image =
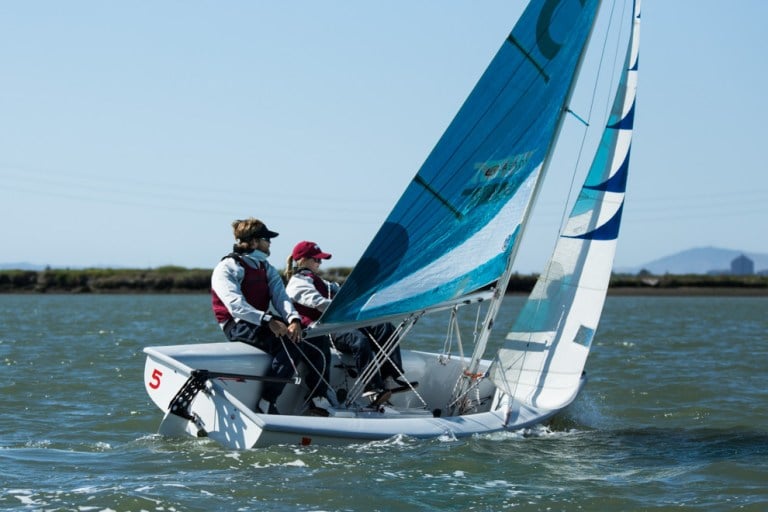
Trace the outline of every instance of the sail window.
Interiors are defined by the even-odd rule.
[[[576,334],[573,341],[576,343],[588,348],[591,346],[592,341],[594,334],[595,330],[582,325],[580,325]]]

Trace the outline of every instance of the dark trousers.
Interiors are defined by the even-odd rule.
[[[299,348],[304,352],[304,360],[309,367],[306,377],[306,383],[309,389],[309,397],[326,397],[330,380],[330,370],[331,358],[330,341],[326,335],[304,339]]]
[[[374,354],[380,351],[369,337],[373,337],[379,346],[383,346],[395,329],[391,323],[385,323],[351,331],[333,334],[333,341],[338,350],[353,356],[358,372],[362,371],[374,358]],[[375,374],[369,386],[378,389],[383,389],[386,377],[398,377],[402,372],[402,360],[399,345],[389,354],[389,359],[385,359],[379,372]]]
[[[329,376],[330,354],[330,346],[327,340],[319,337],[305,340],[298,345],[293,343],[286,336],[282,342],[268,327],[261,327],[246,321],[235,322],[230,320],[225,326],[224,331],[226,337],[231,341],[238,341],[250,344],[269,354],[273,357],[268,376],[289,379],[294,375],[294,365],[303,360],[309,365],[306,380],[312,396],[325,396],[327,391],[327,384]],[[274,403],[285,387],[285,383],[277,382],[264,382],[261,398]]]

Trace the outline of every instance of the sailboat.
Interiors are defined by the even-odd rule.
[[[152,401],[165,413],[159,431],[162,435],[208,437],[233,450],[280,444],[334,444],[386,439],[401,435],[415,438],[460,437],[526,428],[543,422],[572,404],[586,381],[584,369],[606,297],[624,203],[635,108],[640,15],[638,0],[634,3],[624,63],[612,107],[583,185],[559,231],[552,255],[502,345],[489,350],[489,339],[504,298],[519,248],[566,115],[579,117],[568,108],[597,16],[600,0],[532,0],[457,114],[386,219],[328,309],[307,334],[314,336],[391,321],[397,330],[383,345],[380,359],[358,374],[348,356],[333,351],[330,384],[342,400],[328,410],[328,417],[304,415],[307,390],[298,372],[276,403],[282,414],[263,414],[255,409],[271,357],[246,343],[219,342],[146,347],[145,386]],[[418,320],[438,312],[448,320],[448,337],[460,347],[459,356],[405,349]],[[404,383],[386,402],[372,401],[364,392],[366,382],[397,345],[402,345]],[[471,354],[465,354],[460,325],[468,316],[477,319]],[[466,308],[478,310],[470,316],[461,314]]]

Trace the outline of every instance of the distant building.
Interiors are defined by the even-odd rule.
[[[742,254],[736,258],[731,262],[731,274],[736,275],[750,275],[754,274],[754,263],[751,259],[746,256]]]

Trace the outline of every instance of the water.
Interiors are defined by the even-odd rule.
[[[22,510],[139,511],[242,510],[459,510],[463,511],[652,510],[768,510],[768,298],[610,297],[587,367],[590,381],[573,406],[551,424],[526,431],[455,440],[417,441],[405,438],[340,447],[277,447],[232,453],[207,439],[168,440],[154,435],[162,415],[148,399],[143,388],[143,346],[224,339],[213,323],[208,296],[90,296],[0,295],[0,361],[2,365],[0,420],[0,509]],[[439,351],[445,331],[427,320],[411,347]],[[497,337],[507,328],[522,299],[515,296],[505,301]]]

